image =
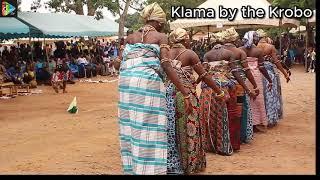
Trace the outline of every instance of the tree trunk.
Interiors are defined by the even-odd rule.
[[[125,6],[125,7],[122,14],[119,13],[120,17],[119,21],[119,25],[118,38],[120,39],[124,37],[124,31],[125,21],[127,17],[129,6],[131,2],[131,0],[127,0]],[[120,13],[120,10],[119,11]]]
[[[75,10],[76,14],[80,15],[84,15],[83,6],[84,5],[83,0],[75,0]]]
[[[95,14],[96,8],[95,8],[93,3],[92,0],[87,0],[88,15],[89,16],[94,16]]]
[[[71,5],[69,1],[64,1],[65,3],[65,5],[68,10],[72,10],[73,11],[77,14],[80,15],[84,15],[83,9],[84,1],[82,0],[74,0],[76,1],[72,4]]]

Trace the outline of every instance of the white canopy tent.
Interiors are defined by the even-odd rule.
[[[294,34],[301,32],[305,32],[306,30],[306,26],[300,26],[296,28],[292,28],[289,32],[289,33]]]
[[[200,8],[206,8],[204,9],[213,8],[216,12],[216,18],[184,18],[178,19],[170,23],[170,29],[173,30],[177,28],[182,28],[199,27],[204,30],[212,32],[217,31],[231,27],[231,26],[237,29],[248,28],[266,27],[275,26],[279,26],[281,25],[294,27],[299,26],[299,21],[292,19],[283,18],[282,20],[274,18],[273,19],[269,18],[269,7],[271,4],[266,0],[254,0],[256,1],[248,0],[208,0],[202,4],[197,7]],[[265,18],[246,18],[248,19],[243,18],[241,14],[241,10],[242,6],[248,6],[249,4],[253,9],[262,8],[265,10],[266,14]],[[223,19],[218,17],[218,13],[220,4],[225,8],[239,9],[238,13],[233,21],[229,21],[228,19]],[[217,25],[224,26],[221,28],[217,28]]]

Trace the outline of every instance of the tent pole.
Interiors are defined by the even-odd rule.
[[[31,38],[31,34],[29,29],[29,44],[31,48],[31,59],[33,63],[33,54],[32,49]]]
[[[208,43],[210,39],[209,40],[210,37],[210,33],[209,35],[210,31],[210,26],[208,24]]]
[[[308,40],[309,42],[308,33],[308,28],[309,22],[308,24],[308,19],[306,19],[306,29],[305,44],[306,42],[305,47],[305,53],[306,55],[304,59],[305,59],[305,67],[307,72],[308,68],[307,66],[308,66],[307,60],[308,46]],[[300,26],[299,27],[300,29]]]
[[[43,33],[43,48],[46,48],[45,36]],[[47,52],[45,51],[46,52],[45,56],[46,58],[47,63],[48,61]],[[48,49],[46,49],[46,50],[47,50]]]

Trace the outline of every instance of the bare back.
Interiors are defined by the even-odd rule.
[[[245,52],[245,51],[242,50],[242,49],[235,47],[231,47],[225,46],[226,49],[232,51],[235,59],[238,60],[243,60],[247,58],[247,56]]]
[[[238,48],[244,51],[248,57],[252,57],[259,58],[263,57],[263,53],[261,49],[260,49],[255,46],[249,49],[242,46],[243,47]]]
[[[156,31],[150,31],[146,36],[145,34],[144,38],[142,32],[137,31],[132,34],[129,35],[126,40],[128,44],[134,44],[138,43],[149,44],[156,44],[160,45],[163,40],[166,39],[166,35],[162,33],[160,33]]]
[[[266,43],[259,43],[257,46],[258,49],[259,47],[262,51],[263,56],[269,55],[273,55],[276,51],[274,45],[273,45]]]
[[[226,49],[220,48],[218,49],[213,49],[206,53],[204,57],[204,61],[207,62],[219,61],[223,60],[228,61],[232,61],[232,60],[234,57],[233,53],[232,52],[232,51]]]
[[[191,66],[198,62],[199,62],[199,58],[198,58],[196,53],[191,50],[188,49],[184,50],[180,48],[172,48],[169,52],[169,58],[173,60],[175,59],[180,61],[182,65],[182,67],[189,66]]]

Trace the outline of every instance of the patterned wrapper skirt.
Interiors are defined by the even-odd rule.
[[[163,175],[167,174],[167,159],[168,141],[167,137],[166,88],[161,77],[157,72],[161,67],[158,55],[160,52],[160,47],[156,45],[142,44],[127,44],[124,53],[124,58],[121,64],[119,82],[119,98],[118,111],[120,131],[120,150],[123,170],[125,174],[154,175]]]
[[[243,97],[243,105],[241,121],[241,143],[249,143],[253,138],[253,127],[252,112],[250,102],[250,98],[248,94],[245,94]]]
[[[230,138],[233,150],[240,150],[241,138],[240,139],[241,131],[241,121],[242,109],[242,105],[241,101],[238,101],[238,96],[240,99],[241,95],[241,89],[237,85],[229,88],[228,87],[229,96],[230,94],[230,99],[227,103],[228,114],[229,120],[229,126]]]
[[[268,85],[268,81],[264,77],[263,80],[263,89],[265,101],[265,107],[268,120],[268,125],[276,125],[279,121],[282,116],[283,112],[282,111],[282,104],[281,89],[280,78],[278,73],[275,69],[274,65],[270,62],[266,62],[264,64],[272,81],[273,85],[271,90],[269,92],[267,85]]]
[[[233,150],[230,139],[229,126],[228,112],[226,103],[215,97],[212,89],[207,87],[208,88],[203,88],[200,97],[200,117],[201,127],[205,127],[203,132],[205,136],[203,140],[204,147],[207,152],[213,152],[222,155],[232,155]]]
[[[238,84],[237,85],[238,99],[238,103],[243,105],[242,106],[241,112],[242,110],[241,119],[240,138],[241,143],[249,143],[253,138],[253,124],[252,111],[250,102],[250,98],[248,94],[244,92],[244,90],[242,86]],[[241,72],[241,76],[246,83],[247,81],[246,76],[244,72],[242,70]]]
[[[183,174],[182,166],[181,163],[180,154],[178,150],[178,146],[176,132],[176,111],[175,100],[176,94],[174,85],[172,83],[167,86],[166,94],[167,104],[167,112],[168,122],[167,126],[168,130],[168,149],[167,170],[167,174],[168,174],[175,175],[173,174],[179,175]]]
[[[188,115],[186,115],[184,105],[184,99],[183,95],[177,91],[175,100],[176,104],[176,126],[177,134],[178,150],[180,153],[182,168],[185,174],[191,174],[199,172],[204,171],[206,167],[206,159],[205,152],[203,144],[203,127],[200,126],[199,109],[199,101],[196,93],[194,89],[191,98],[192,112]]]
[[[263,79],[262,81],[263,76],[257,66],[258,66],[258,62],[256,61],[248,61],[248,64],[250,68],[255,80],[260,93],[256,98],[255,100],[251,99],[250,100],[251,107],[252,111],[253,119],[253,125],[262,125],[266,126],[268,124],[266,114],[265,103],[263,89]],[[253,87],[251,83],[247,83],[248,86],[252,89],[253,89]]]

